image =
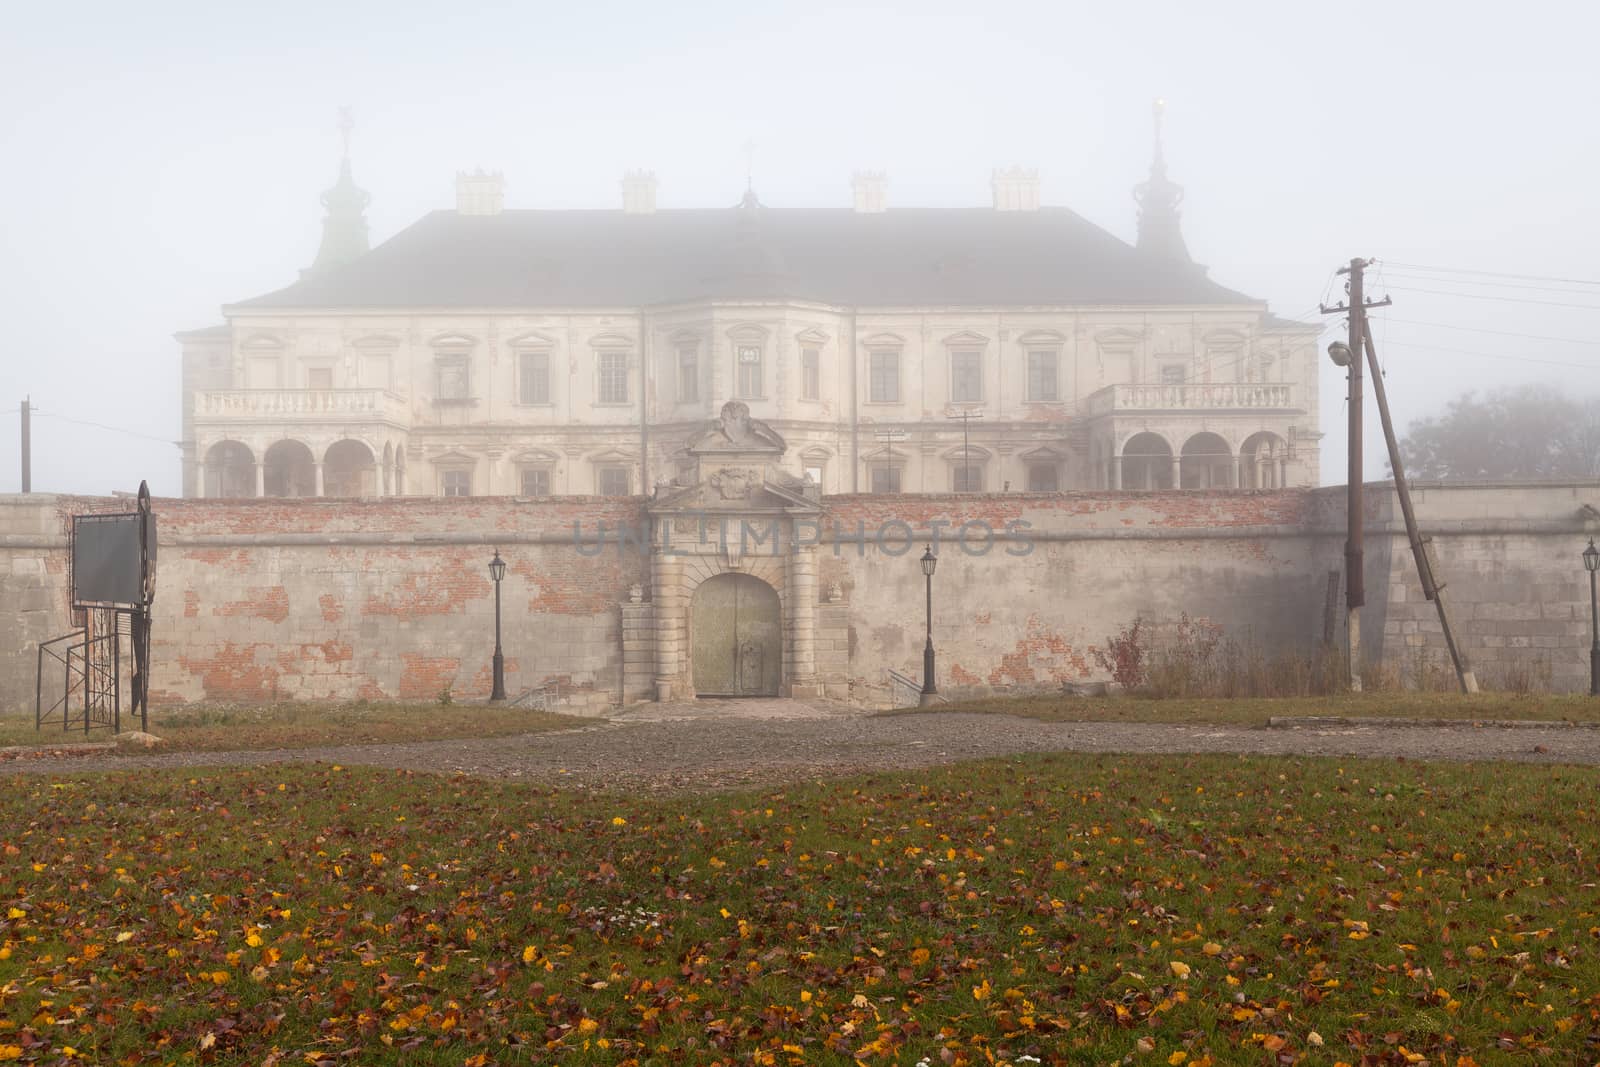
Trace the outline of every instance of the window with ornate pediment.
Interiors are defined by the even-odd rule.
[[[515,457],[517,467],[520,495],[524,497],[543,497],[551,495],[553,483],[553,473],[558,459],[554,454],[538,450],[523,453]]]
[[[821,353],[827,337],[819,330],[812,328],[801,332],[796,338],[800,353],[800,370],[801,380],[800,399],[808,401],[820,400]]]
[[[980,403],[984,398],[984,377],[983,356],[989,340],[980,335],[969,332],[964,332],[946,339],[945,343],[949,352],[950,366],[950,398],[952,403]]]
[[[507,344],[515,358],[516,389],[517,401],[520,405],[533,406],[550,405],[553,401],[552,378],[554,339],[538,333],[527,333],[511,339]]]
[[[253,389],[276,389],[282,385],[282,369],[285,343],[275,335],[257,334],[247,339],[241,346],[241,351],[246,387]]]
[[[596,338],[591,342],[595,351],[596,383],[596,403],[604,405],[619,405],[630,403],[630,367],[632,347],[632,339],[618,335],[608,335]]]
[[[1064,341],[1064,336],[1054,331],[1031,331],[1018,338],[1018,344],[1024,353],[1025,367],[1025,399],[1029,402],[1056,402],[1060,400],[1060,356]]]
[[[734,375],[735,395],[744,399],[764,399],[767,394],[766,356],[769,333],[765,328],[753,323],[736,327],[728,331],[734,358]]]
[[[471,387],[471,356],[476,343],[475,339],[462,335],[443,335],[430,342],[433,348],[436,380],[435,402],[443,404],[468,403],[472,400]]]

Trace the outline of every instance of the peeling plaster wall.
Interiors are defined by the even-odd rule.
[[[496,546],[509,563],[502,597],[509,692],[560,678],[576,710],[597,710],[651,693],[655,633],[648,562],[633,545],[585,557],[573,544],[573,526],[642,529],[644,501],[571,497],[533,501],[497,498],[350,500],[157,500],[161,533],[152,697],[157,704],[315,699],[436,700],[447,687],[455,700],[483,699],[489,691],[494,607],[486,563]],[[1344,490],[825,497],[817,570],[817,660],[827,694],[871,705],[889,702],[888,669],[920,677],[924,631],[924,583],[917,561],[934,523],[944,523],[933,595],[940,687],[947,692],[1060,688],[1063,683],[1102,678],[1091,651],[1138,616],[1163,624],[1187,611],[1265,649],[1304,649],[1321,640],[1329,571],[1343,568]],[[1587,686],[1588,590],[1578,553],[1600,523],[1600,485],[1530,487],[1418,486],[1420,524],[1432,537],[1460,636],[1485,684],[1512,684],[1521,675],[1569,691]],[[18,714],[33,706],[36,644],[68,630],[66,532],[72,513],[131,509],[131,501],[37,495],[0,497],[0,711]],[[1434,608],[1422,596],[1391,489],[1367,489],[1364,654],[1369,667],[1414,678],[1449,668]],[[985,546],[984,529],[1015,535]],[[955,532],[967,522],[965,550]]]

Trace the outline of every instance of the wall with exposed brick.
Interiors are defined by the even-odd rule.
[[[489,693],[495,598],[486,563],[497,546],[509,565],[502,591],[508,692],[559,681],[568,708],[592,710],[651,697],[657,619],[648,560],[638,548],[578,551],[573,530],[645,529],[645,501],[560,498],[535,501],[501,497],[456,499],[155,501],[161,536],[154,636],[153,701],[159,704],[320,699],[479,700]],[[826,497],[816,552],[815,670],[824,693],[868,705],[891,703],[890,668],[920,678],[926,589],[917,560],[936,528],[940,539],[933,619],[940,688],[948,693],[1059,688],[1063,683],[1103,678],[1093,651],[1136,617],[1162,624],[1188,612],[1266,650],[1309,647],[1322,638],[1329,571],[1342,568],[1345,493],[1336,489],[1263,491]],[[1418,486],[1417,513],[1430,535],[1461,639],[1485,684],[1515,685],[1524,678],[1569,690],[1587,685],[1588,584],[1577,553],[1600,525],[1600,485],[1528,487]],[[0,497],[0,710],[32,708],[37,642],[69,629],[67,531],[72,513],[129,509],[128,501],[35,495]],[[1364,654],[1369,666],[1415,681],[1448,667],[1434,607],[1423,599],[1391,489],[1368,489]],[[758,575],[767,564],[749,557],[739,566]]]

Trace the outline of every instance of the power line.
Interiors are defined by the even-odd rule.
[[[176,444],[169,438],[159,437],[136,431],[92,421],[77,419],[62,415],[41,411],[35,408],[33,414],[42,418],[52,418],[60,421],[126,435],[166,444]]]
[[[1388,288],[1395,291],[1413,292],[1458,297],[1470,300],[1486,300],[1596,311],[1600,311],[1600,304],[1583,304],[1537,300],[1520,297],[1509,297],[1486,294],[1478,294],[1404,286],[1389,286]]]
[[[1436,284],[1461,285],[1551,293],[1570,294],[1589,296],[1597,295],[1593,289],[1573,288],[1562,286],[1538,285],[1528,285],[1496,280],[1479,281],[1468,279],[1442,278],[1401,271],[1392,272],[1394,277],[1409,281]]]
[[[1600,339],[1583,339],[1498,330],[1454,324],[1397,318],[1385,316],[1388,322],[1399,324],[1423,326],[1535,340],[1569,343],[1600,347]]]
[[[1417,270],[1436,273],[1459,274],[1498,278],[1508,278],[1527,281],[1538,281],[1595,286],[1600,286],[1600,280],[1499,272],[1414,264],[1395,261],[1389,261],[1394,267],[1406,270]]]
[[[1387,345],[1436,351],[1469,356],[1514,362],[1533,363],[1600,371],[1600,363],[1582,363],[1529,357],[1500,353],[1492,353],[1405,341],[1389,340]]]

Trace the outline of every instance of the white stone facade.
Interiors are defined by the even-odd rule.
[[[951,309],[849,309],[808,303],[709,303],[662,308],[467,314],[238,314],[225,327],[184,335],[185,490],[188,495],[503,495],[643,493],[683,472],[683,445],[730,399],[741,399],[790,441],[787,462],[797,475],[810,471],[826,493],[984,491],[1305,486],[1315,484],[1318,468],[1316,328],[1272,319],[1262,307]],[[962,435],[961,409],[982,411]]]

